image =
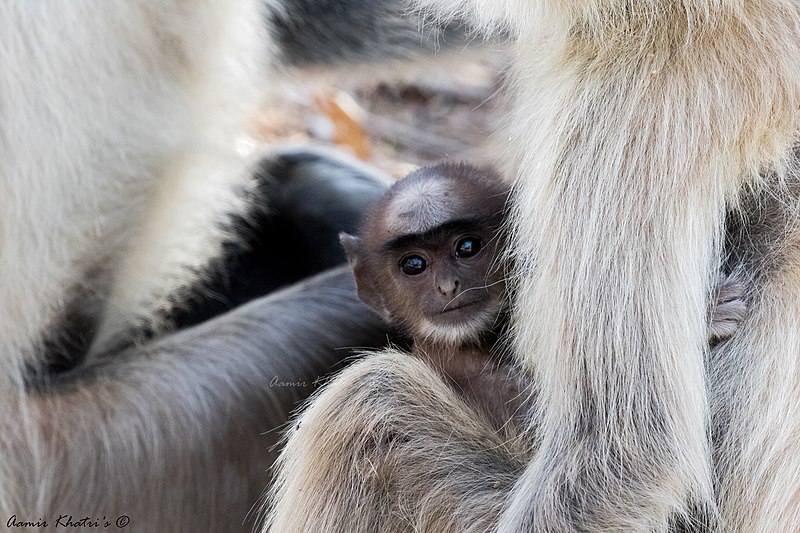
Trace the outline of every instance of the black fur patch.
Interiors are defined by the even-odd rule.
[[[261,162],[255,174],[258,185],[251,199],[249,213],[234,219],[234,230],[240,240],[225,244],[223,255],[209,280],[199,283],[185,294],[185,301],[169,318],[178,329],[199,323],[262,295],[327,269],[344,263],[346,259],[338,239],[338,232],[356,230],[367,207],[386,190],[385,179],[378,171],[329,150],[298,149],[284,151]]]

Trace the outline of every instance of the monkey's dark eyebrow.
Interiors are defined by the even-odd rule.
[[[439,240],[444,235],[450,234],[459,231],[473,231],[489,229],[493,230],[497,227],[498,223],[488,218],[471,218],[469,219],[460,219],[449,221],[443,224],[421,233],[405,234],[400,235],[388,241],[381,249],[385,252],[393,251],[407,247],[412,244],[419,243],[434,243]]]

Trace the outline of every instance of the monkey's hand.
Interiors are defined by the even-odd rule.
[[[731,338],[736,332],[747,310],[747,306],[743,297],[745,287],[741,281],[732,274],[727,276],[721,275],[712,296],[708,311],[708,339],[712,346]]]

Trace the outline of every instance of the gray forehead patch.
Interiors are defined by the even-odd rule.
[[[393,234],[412,234],[423,233],[439,226],[453,219],[463,208],[460,197],[450,190],[452,184],[445,180],[422,180],[402,188],[395,196],[387,213],[386,225],[388,230]]]

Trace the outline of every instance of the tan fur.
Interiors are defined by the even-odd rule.
[[[502,530],[584,527],[593,530],[665,530],[671,514],[686,514],[689,500],[714,507],[706,426],[708,416],[703,363],[705,300],[718,260],[717,244],[726,202],[764,169],[781,170],[790,154],[800,110],[799,42],[800,8],[788,2],[759,2],[725,7],[698,2],[680,7],[655,1],[653,13],[625,12],[621,3],[590,3],[572,19],[558,16],[541,21],[556,29],[542,61],[521,60],[517,72],[532,79],[518,89],[519,101],[540,103],[539,109],[516,120],[519,172],[516,207],[516,249],[536,249],[535,259],[521,255],[517,315],[518,360],[535,372],[542,392],[542,452],[526,471],[498,527]],[[543,46],[538,35],[520,35],[522,49]],[[585,435],[578,432],[579,423],[595,428]],[[576,253],[565,262],[563,249]]]
[[[479,532],[487,530],[501,511],[504,498],[530,454],[530,449],[509,424],[507,434],[496,434],[485,417],[481,416],[441,379],[441,375],[417,358],[393,349],[378,355],[373,355],[344,371],[298,419],[286,445],[291,452],[281,456],[281,469],[294,475],[284,477],[271,497],[282,503],[271,518],[271,531],[324,531],[328,532],[391,531]]]
[[[718,482],[718,499],[725,526],[731,531],[794,531],[800,527],[800,464],[797,460],[800,430],[800,366],[800,342],[797,338],[800,294],[800,272],[797,267],[800,250],[800,175],[795,167],[786,177],[773,177],[752,193],[745,194],[742,203],[743,218],[737,222],[741,228],[732,232],[730,246],[734,251],[730,264],[748,276],[750,290],[746,297],[751,303],[748,316],[731,342],[722,345],[712,352],[710,363],[710,391],[714,456]]]
[[[509,494],[502,489],[493,500],[462,491],[466,485],[480,491],[492,469],[478,459],[491,448],[467,449],[459,439],[444,443],[429,435],[435,420],[457,432],[470,426],[464,412],[446,403],[414,406],[442,390],[440,384],[415,381],[421,370],[393,365],[389,371],[394,386],[384,393],[384,375],[368,373],[369,361],[335,382],[312,405],[282,458],[272,531],[457,530],[471,523],[431,523],[405,517],[431,512],[429,485],[447,493],[435,514],[455,521],[466,513],[478,526],[499,531],[667,531],[675,518],[689,519],[692,508],[705,510],[712,529],[723,531],[793,531],[800,528],[797,412],[800,399],[798,373],[796,248],[795,199],[785,187],[798,179],[787,170],[800,116],[800,6],[787,0],[722,1],[621,1],[429,0],[450,14],[476,14],[486,27],[499,25],[515,33],[517,52],[515,86],[517,109],[511,118],[512,160],[517,173],[512,230],[518,271],[515,310],[516,358],[541,387],[537,450]],[[776,218],[749,268],[767,270],[750,296],[758,302],[740,334],[715,351],[706,375],[706,303],[721,260],[721,237],[726,207],[741,208],[746,221],[751,212],[736,201],[743,190],[764,187],[769,196],[785,198],[784,218]],[[380,469],[403,458],[391,448],[375,455],[337,441],[340,430],[360,444],[387,420],[409,430],[417,464],[391,488],[361,485],[358,471],[345,467],[366,457]],[[314,414],[346,408],[347,417],[324,419],[337,430],[323,437]],[[470,469],[444,472],[435,468],[445,456]],[[324,446],[337,447],[338,454],[316,459]],[[396,494],[403,496],[403,514],[391,503]],[[306,502],[319,499],[315,512],[306,514]],[[492,435],[484,430],[471,444],[483,442]],[[380,399],[365,404],[362,394]],[[707,424],[717,428],[709,441]],[[718,470],[712,472],[712,445]]]

